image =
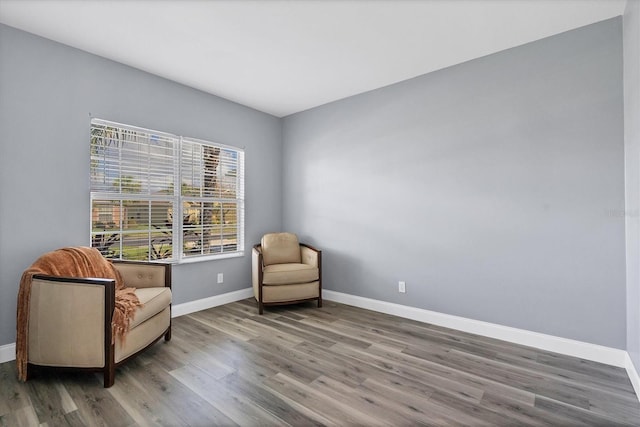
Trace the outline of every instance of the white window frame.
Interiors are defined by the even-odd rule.
[[[149,202],[149,236],[154,229],[152,223],[152,202],[166,202],[172,204],[172,225],[171,232],[172,256],[168,258],[153,259],[151,252],[153,240],[149,237],[149,247],[146,261],[156,261],[178,263],[187,263],[244,256],[245,227],[244,214],[245,205],[244,200],[244,150],[236,147],[193,138],[184,137],[163,132],[119,123],[96,118],[91,118],[91,125],[92,133],[94,126],[107,126],[129,131],[138,132],[173,141],[173,195],[153,195],[151,191],[133,194],[122,191],[122,184],[119,191],[99,189],[94,188],[93,165],[90,174],[90,204],[89,208],[90,222],[90,247],[94,242],[94,236],[106,233],[100,233],[93,230],[94,208],[94,202],[99,201],[138,201]],[[236,160],[235,166],[236,170],[235,198],[211,197],[195,197],[182,194],[182,147],[187,144],[210,146],[228,153],[233,152]],[[223,231],[220,240],[221,253],[194,254],[185,254],[183,236],[184,202],[188,200],[210,203],[229,203],[237,205],[236,245],[234,250],[224,251]],[[120,235],[119,243],[120,247],[119,254],[115,259],[123,259],[123,234],[125,234],[122,219],[124,210],[120,208],[119,226],[112,231]],[[118,147],[119,159],[119,177],[122,177],[122,149]],[[152,175],[153,169],[147,168],[148,175]],[[91,158],[92,166],[94,161],[93,152]],[[219,156],[218,161],[219,168],[221,161]],[[225,225],[220,224],[222,231]]]

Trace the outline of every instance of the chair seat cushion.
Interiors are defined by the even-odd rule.
[[[265,266],[263,272],[263,284],[272,286],[277,285],[282,285],[306,283],[315,281],[319,279],[319,273],[318,268],[307,264],[295,263],[288,263],[286,264],[277,264]]]
[[[134,328],[162,311],[170,305],[172,296],[170,287],[151,287],[149,288],[136,288],[135,293],[143,305],[136,310],[130,325],[130,329],[134,329]]]
[[[118,339],[115,340],[115,352],[114,357],[116,364],[140,350],[146,347],[151,343],[158,339],[169,327],[171,323],[171,310],[167,306],[164,310],[140,324],[135,328],[129,331],[124,342]]]

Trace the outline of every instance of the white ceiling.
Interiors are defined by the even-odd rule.
[[[281,117],[512,47],[622,14],[627,0],[308,0],[216,1],[194,0],[0,0],[0,22],[137,68]]]

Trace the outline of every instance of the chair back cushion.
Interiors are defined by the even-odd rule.
[[[263,236],[261,243],[264,265],[291,263],[301,263],[301,253],[299,243],[296,235],[292,233],[271,233]]]

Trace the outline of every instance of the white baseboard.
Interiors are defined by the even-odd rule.
[[[175,305],[172,306],[172,317],[177,317],[191,313],[222,305],[248,298],[253,296],[253,288],[248,288],[234,291],[223,294]]]
[[[603,346],[500,325],[427,310],[328,290],[323,290],[323,298],[329,300],[375,311],[471,333],[554,352],[624,368],[627,364],[628,355],[626,351]]]
[[[16,350],[16,344],[14,343],[4,345],[0,346],[0,363],[4,363],[10,361],[15,360]]]
[[[635,367],[629,354],[627,352],[626,359],[626,363],[625,367],[636,394],[640,401],[640,377]]]

